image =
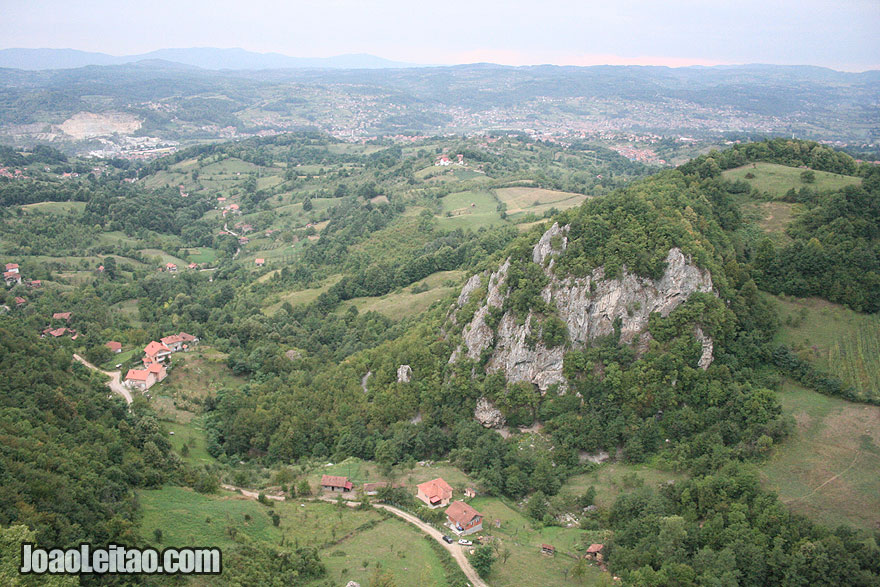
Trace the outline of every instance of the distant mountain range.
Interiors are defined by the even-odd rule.
[[[10,68],[28,70],[70,69],[94,65],[103,66],[124,64],[145,61],[162,60],[212,70],[251,70],[295,68],[328,69],[375,69],[417,67],[422,65],[392,61],[367,54],[349,54],[323,58],[296,58],[277,53],[258,53],[236,48],[197,48],[163,49],[141,54],[120,56],[69,49],[34,49],[10,48],[0,50],[0,68]]]

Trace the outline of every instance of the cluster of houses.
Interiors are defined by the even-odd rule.
[[[16,263],[6,263],[3,273],[4,282],[7,287],[13,287],[22,283],[22,276],[20,272],[20,266]],[[28,287],[35,288],[41,287],[41,280],[29,280],[27,283]]]
[[[446,507],[447,527],[460,536],[472,534],[482,530],[483,515],[467,503],[459,500],[453,501],[453,489],[443,478],[437,478],[418,485],[415,497],[432,509]],[[353,491],[354,485],[346,476],[322,475],[321,486],[324,491],[343,493]],[[381,488],[390,485],[386,482],[363,484],[363,490],[366,495],[376,495]],[[475,497],[476,492],[470,488],[465,490],[465,497]]]
[[[181,331],[180,333],[161,338],[160,342],[152,341],[144,348],[143,369],[129,369],[123,383],[130,388],[135,388],[145,391],[155,384],[164,380],[167,375],[166,360],[173,352],[186,351],[197,342],[199,338]]]
[[[435,161],[434,166],[448,166],[453,164],[453,161],[446,155],[439,155]],[[457,154],[456,157],[457,159],[454,164],[461,166],[466,165],[464,161],[464,154]]]
[[[53,338],[58,338],[65,335],[70,335],[71,340],[77,340],[78,334],[76,330],[68,328],[67,326],[57,326],[58,323],[62,321],[66,323],[70,321],[72,314],[71,312],[57,312],[53,314],[52,318],[56,325],[47,327],[42,331],[41,338],[49,336]],[[17,301],[20,298],[16,298],[16,303]]]

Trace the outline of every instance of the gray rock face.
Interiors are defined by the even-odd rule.
[[[498,428],[504,425],[506,421],[500,410],[487,398],[481,396],[477,402],[474,414],[475,419],[487,428]]]
[[[397,371],[397,381],[400,383],[407,383],[411,381],[412,375],[412,370],[410,365],[400,365]]]
[[[555,261],[552,257],[563,252],[567,246],[569,227],[554,224],[541,238],[533,249],[532,261],[542,266],[551,281],[542,291],[543,300],[556,310],[557,315],[566,325],[571,346],[580,349],[596,338],[613,333],[615,320],[621,319],[621,342],[626,343],[637,341],[646,330],[650,313],[658,312],[665,317],[695,292],[713,292],[711,273],[698,267],[677,248],[671,248],[666,258],[667,268],[659,281],[638,276],[623,268],[618,278],[606,280],[602,266],[583,278],[559,278],[551,271]],[[463,345],[453,352],[449,362],[454,362],[462,353],[469,359],[479,359],[483,352],[495,344],[486,367],[488,372],[503,371],[510,382],[526,381],[534,384],[544,391],[557,382],[564,390],[566,381],[561,371],[565,347],[546,348],[531,331],[535,322],[531,315],[520,325],[511,312],[503,314],[495,333],[485,322],[491,308],[502,308],[506,294],[505,280],[510,264],[508,260],[490,277],[486,302],[475,312],[471,322],[463,327]],[[705,370],[712,361],[713,341],[697,328],[695,334],[704,348],[698,365]],[[640,340],[646,349],[650,337]],[[470,287],[469,294],[479,285]]]

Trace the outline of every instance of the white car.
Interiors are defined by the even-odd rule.
[[[470,546],[473,544],[472,541],[464,539],[459,539],[458,542],[459,545],[466,546]]]

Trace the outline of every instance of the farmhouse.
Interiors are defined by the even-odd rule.
[[[14,300],[17,306],[20,306],[26,304],[27,300],[26,299],[22,297],[16,296]]]
[[[599,561],[603,560],[602,550],[604,549],[604,544],[594,543],[589,546],[584,557]]]
[[[56,338],[61,336],[67,333],[68,329],[64,327],[63,327],[52,330],[48,330],[48,334]]]
[[[468,535],[482,530],[482,522],[483,516],[467,503],[460,501],[454,501],[446,511],[448,522],[451,529],[459,535]]]
[[[184,349],[189,344],[193,344],[198,342],[200,340],[194,336],[184,332],[180,332],[178,335],[184,343]]]
[[[41,287],[42,283],[41,280],[31,280],[28,285],[29,287],[36,288]]]
[[[163,344],[152,340],[144,349],[145,356],[145,363],[148,362],[152,363],[164,361],[166,357],[170,355],[172,351]]]
[[[176,264],[170,262],[165,265],[165,267],[166,271],[171,272],[176,272],[177,268]]]
[[[256,258],[255,261],[256,266],[260,267],[264,266],[265,262],[265,259],[263,258]]]
[[[418,485],[416,497],[432,508],[441,507],[448,505],[451,499],[453,491],[451,486],[441,478],[437,478]]]
[[[164,337],[160,339],[162,344],[166,346],[171,352],[176,352],[182,350],[184,341],[179,335],[169,335],[171,336]]]
[[[344,476],[323,475],[321,481],[322,490],[334,492],[342,492],[351,491],[354,485]]]
[[[71,317],[71,312],[57,312],[59,313],[54,313],[52,318],[55,320],[62,320],[69,321]]]
[[[7,286],[12,286],[21,283],[21,276],[16,269],[16,271],[6,271],[3,273],[3,277]]]
[[[19,265],[14,263],[7,263],[5,266],[5,271],[8,272],[19,273]]]
[[[110,341],[106,343],[105,342],[105,346],[114,353],[120,353],[122,349],[122,343],[115,341]]]
[[[136,388],[144,391],[148,389],[153,385],[165,379],[167,372],[164,366],[158,363],[152,363],[145,369],[140,370],[136,369],[130,369],[125,378],[124,384],[131,388]]]
[[[542,544],[541,546],[542,554],[550,555],[551,556],[555,555],[555,549],[556,548],[551,545],[547,544]]]
[[[188,265],[188,269],[192,270],[197,269],[198,269],[198,264],[192,262]]]

